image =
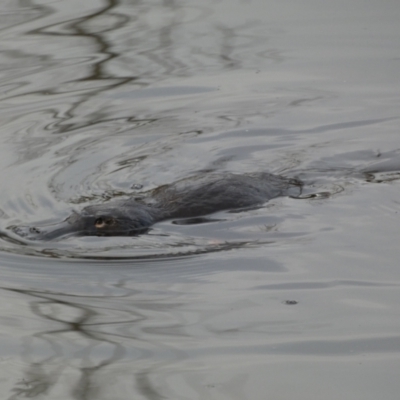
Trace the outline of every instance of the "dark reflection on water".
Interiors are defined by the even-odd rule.
[[[69,362],[70,357],[80,359],[78,370],[80,374],[76,384],[69,389],[73,399],[95,399],[103,389],[101,381],[98,377],[107,372],[108,368],[122,359],[126,356],[126,346],[121,343],[120,339],[125,338],[131,341],[140,340],[129,332],[129,326],[144,317],[139,308],[130,312],[131,320],[114,321],[109,323],[99,322],[99,316],[105,309],[98,305],[92,306],[86,305],[87,301],[104,301],[107,305],[107,298],[94,296],[90,297],[40,291],[1,288],[28,297],[31,311],[38,319],[62,325],[59,329],[40,331],[25,341],[22,356],[27,365],[24,378],[11,390],[16,393],[8,398],[13,399],[21,396],[31,398],[48,394],[56,383]],[[141,371],[133,374],[137,381],[137,391],[147,398],[155,399],[162,398],[152,386],[146,377],[147,371]],[[75,340],[81,342],[80,348],[71,354],[68,348],[69,337],[78,336]],[[42,357],[38,362],[35,349],[39,341],[44,343],[45,351],[50,356]],[[146,354],[146,350],[136,348],[139,358],[143,358]],[[120,325],[127,326],[126,333],[113,330]],[[124,296],[118,296],[122,298],[132,294],[131,290]],[[62,317],[65,313],[69,318]],[[81,297],[85,302],[79,302]],[[70,314],[76,314],[73,319]],[[109,304],[114,300],[110,298]],[[97,348],[101,345],[100,352]],[[119,287],[124,288],[122,283]],[[114,333],[109,332],[110,328]]]
[[[102,249],[101,244],[98,247],[97,255],[94,248],[84,248],[81,252],[73,250],[73,245],[61,244],[57,249],[57,244],[47,243],[40,245],[33,243],[21,241],[15,240],[7,235],[1,237],[8,242],[18,246],[18,250],[14,248],[4,248],[2,250],[29,256],[41,256],[53,258],[61,258],[95,260],[149,260],[164,259],[162,260],[185,258],[197,255],[239,249],[243,247],[249,247],[272,243],[271,241],[241,242],[236,242],[232,241],[226,242],[221,242],[217,241],[201,246],[200,241],[197,245],[195,242],[190,243],[184,239],[175,244],[171,243],[164,249],[165,253],[153,251],[142,254],[138,251],[132,254],[132,250],[139,250],[140,244],[135,246],[133,244],[120,246],[115,245],[115,249],[120,251],[127,250],[126,255],[112,251],[112,246],[107,247]],[[105,243],[111,240],[105,239]],[[60,240],[65,242],[65,239]],[[21,245],[25,247],[20,248]]]
[[[234,27],[225,27],[220,24],[212,25],[213,49],[208,50],[197,48],[198,44],[187,41],[184,45],[184,50],[188,55],[187,59],[177,54],[182,25],[190,23],[205,22],[203,18],[214,11],[201,6],[184,7],[178,2],[151,3],[137,2],[129,4],[115,0],[93,2],[94,10],[84,9],[81,15],[53,23],[52,17],[58,17],[62,10],[57,4],[44,6],[29,2],[23,10],[30,8],[34,14],[34,19],[29,12],[22,24],[34,21],[39,22],[38,27],[23,32],[36,44],[49,44],[49,48],[59,45],[76,50],[78,56],[70,57],[68,51],[63,52],[63,48],[55,48],[56,54],[45,52],[46,47],[38,49],[42,54],[34,54],[31,48],[5,53],[22,72],[28,72],[34,62],[37,68],[31,76],[39,81],[24,84],[12,81],[17,77],[8,76],[7,80],[12,88],[2,100],[9,103],[32,101],[42,103],[44,107],[51,101],[51,108],[41,108],[41,113],[47,114],[53,121],[43,126],[44,131],[59,134],[71,132],[100,124],[106,124],[114,128],[123,125],[124,129],[133,129],[157,121],[157,118],[142,118],[132,114],[117,117],[109,108],[107,102],[96,99],[101,93],[117,93],[122,86],[126,89],[137,90],[158,81],[173,77],[190,76],[196,73],[195,68],[211,66],[220,70],[244,67],[243,63],[235,59],[233,53],[245,50],[249,44],[259,45],[264,38],[244,32],[255,28],[250,24],[240,24]],[[161,17],[161,27],[153,28],[152,14]],[[28,88],[40,85],[40,90]],[[261,58],[275,58],[263,54]],[[176,89],[171,86],[171,96]],[[42,75],[45,68],[48,76]],[[28,90],[20,91],[26,85]]]
[[[115,11],[120,2],[111,0],[104,2],[104,7],[91,14],[59,23],[47,25],[27,32],[27,34],[32,35],[72,38],[87,41],[92,53],[90,62],[85,64],[85,75],[70,81],[64,81],[63,85],[35,92],[30,93],[36,97],[39,102],[41,97],[56,96],[67,93],[82,92],[71,104],[71,96],[68,108],[61,114],[54,115],[55,122],[44,128],[56,134],[67,132],[97,124],[113,122],[117,122],[121,119],[126,122],[141,125],[146,121],[136,121],[134,116],[122,118],[107,118],[106,110],[94,110],[89,114],[87,122],[72,122],[79,116],[84,105],[100,93],[108,90],[117,89],[121,86],[134,82],[137,78],[133,76],[116,76],[107,70],[108,64],[120,54],[115,52],[107,36],[107,32],[122,28],[127,25],[130,20],[128,16]],[[96,30],[96,19],[101,21],[99,26]],[[27,96],[25,93],[18,96]],[[97,82],[94,87],[93,82]]]

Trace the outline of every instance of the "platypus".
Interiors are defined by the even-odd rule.
[[[264,172],[243,174],[223,173],[210,173],[183,179],[171,184],[161,186],[148,192],[143,193],[141,197],[135,196],[126,199],[112,200],[102,204],[87,206],[79,212],[74,211],[68,218],[58,224],[39,226],[15,226],[11,229],[19,235],[30,240],[53,240],[66,235],[85,236],[133,236],[144,233],[156,222],[171,219],[199,217],[219,211],[246,208],[260,205],[273,198],[286,195],[299,196],[303,183],[299,180],[280,176]]]

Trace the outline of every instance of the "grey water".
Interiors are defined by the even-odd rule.
[[[1,399],[120,400],[128,399],[219,400],[309,399],[398,400],[400,385],[397,372],[400,365],[400,233],[400,2],[392,0],[316,1],[229,0],[193,2],[186,0],[53,0],[3,1],[0,10],[0,387]],[[59,221],[86,206],[137,193],[209,171],[242,173],[264,171],[304,180],[302,198],[280,197],[260,207],[239,212],[220,212],[199,223],[185,224],[164,221],[140,237],[70,237],[50,242],[26,241],[14,234],[10,226]]]

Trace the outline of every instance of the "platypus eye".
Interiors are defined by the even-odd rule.
[[[104,226],[110,225],[113,223],[113,219],[111,218],[104,217],[100,217],[95,220],[95,227],[100,229],[106,227]]]

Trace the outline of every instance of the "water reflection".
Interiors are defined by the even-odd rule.
[[[58,259],[100,260],[132,260],[136,261],[155,260],[174,260],[182,258],[186,259],[197,255],[223,252],[243,248],[257,247],[274,243],[273,239],[266,239],[226,241],[215,239],[180,237],[175,237],[171,234],[152,235],[148,238],[139,239],[135,238],[124,239],[118,238],[96,238],[85,243],[78,238],[62,239],[58,242],[41,243],[19,240],[7,232],[0,234],[0,238],[5,241],[1,251],[29,256],[35,256]],[[281,238],[296,238],[300,234],[289,234],[277,236]],[[264,231],[268,232],[272,227],[266,226]],[[163,242],[163,247],[159,246]]]
[[[152,356],[153,350],[150,342],[144,343],[141,333],[136,334],[135,324],[143,324],[147,318],[145,310],[149,307],[166,311],[165,307],[155,301],[129,302],[129,307],[126,299],[135,294],[135,290],[125,289],[123,283],[116,285],[118,289],[125,291],[123,295],[110,297],[106,296],[83,296],[34,290],[2,288],[4,290],[14,292],[27,297],[31,311],[41,322],[45,326],[55,326],[55,328],[40,331],[25,339],[23,348],[22,357],[26,365],[24,376],[13,388],[14,393],[9,400],[24,397],[32,398],[50,395],[54,386],[63,384],[61,378],[63,374],[70,374],[69,370],[72,366],[80,375],[72,378],[75,383],[67,388],[73,399],[85,400],[98,398],[99,393],[109,392],[107,384],[114,379],[115,372],[113,367],[124,359],[127,355],[138,362]],[[141,368],[139,363],[131,373],[136,383],[135,389],[147,399],[158,399],[162,397],[153,386],[147,376],[150,371],[144,364]],[[171,303],[168,308],[175,307]],[[120,304],[121,309],[115,308]]]
[[[129,23],[130,19],[128,15],[117,12],[119,1],[110,0],[103,2],[103,7],[83,17],[74,18],[70,20],[59,23],[42,26],[26,33],[33,36],[54,37],[59,41],[65,38],[70,38],[75,42],[77,38],[87,44],[91,52],[90,61],[81,66],[79,76],[71,80],[65,81],[61,84],[45,90],[34,92],[39,102],[41,97],[52,97],[59,98],[66,94],[70,94],[68,108],[53,116],[54,121],[45,128],[53,133],[63,133],[86,127],[94,124],[116,122],[122,119],[127,124],[136,122],[134,116],[127,116],[123,118],[108,118],[107,110],[97,108],[87,116],[86,122],[74,122],[75,119],[81,115],[85,104],[100,93],[109,90],[116,89],[123,85],[133,82],[138,78],[134,76],[121,76],[111,72],[107,65],[120,55],[113,50],[115,45],[110,42],[107,33],[115,30],[122,29]],[[26,93],[19,96],[25,97]],[[59,66],[64,68],[63,64]]]
[[[118,111],[106,98],[98,97],[102,93],[118,93],[119,89],[136,90],[172,77],[185,77],[194,75],[198,69],[211,68],[217,70],[244,68],[255,68],[257,59],[258,67],[267,59],[277,59],[267,54],[265,33],[256,29],[262,26],[257,23],[212,23],[204,18],[214,12],[205,6],[186,6],[174,1],[155,2],[151,3],[139,1],[127,4],[119,0],[96,1],[86,5],[79,16],[63,17],[63,4],[40,5],[29,1],[24,9],[32,10],[35,14],[27,13],[20,29],[29,26],[23,34],[36,44],[44,44],[37,48],[42,54],[33,53],[30,43],[18,40],[17,49],[3,53],[3,57],[9,59],[30,80],[23,83],[19,80],[22,76],[7,75],[7,95],[1,99],[3,110],[6,105],[35,103],[40,109],[30,106],[31,111],[43,113],[46,121],[42,127],[44,131],[58,134],[71,132],[98,124],[105,124],[116,128],[123,123],[125,129],[132,129],[157,119],[154,115],[150,118],[143,118],[136,115],[135,106]],[[259,52],[251,53],[248,47],[259,48]],[[209,25],[210,30],[205,34],[204,24]],[[28,22],[35,22],[36,27],[31,29]],[[181,38],[189,33],[190,37],[183,42]],[[248,51],[253,57],[246,58]],[[204,34],[196,34],[198,29]]]

